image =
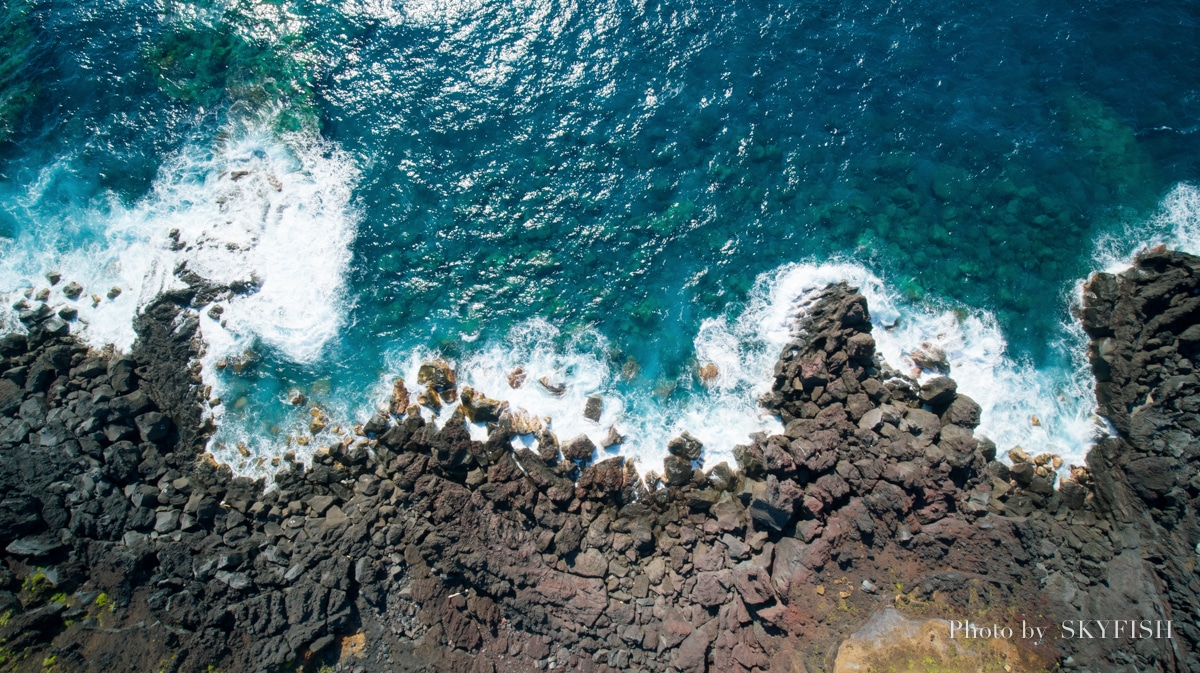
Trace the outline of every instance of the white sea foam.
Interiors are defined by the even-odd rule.
[[[606,343],[592,330],[568,339],[544,320],[531,320],[514,329],[502,343],[491,344],[455,363],[460,382],[547,421],[561,441],[585,433],[598,444],[614,425],[627,439],[619,448],[599,452],[598,458],[619,454],[633,458],[642,472],[661,469],[668,440],[686,430],[705,443],[704,462],[709,467],[724,460],[733,464],[732,447],[750,441],[751,433],[781,431],[779,419],[763,412],[757,399],[770,388],[773,366],[783,346],[794,337],[796,319],[829,283],[845,281],[860,288],[869,301],[879,353],[889,363],[905,372],[915,368],[908,354],[925,342],[935,342],[946,351],[960,390],[980,403],[984,413],[980,432],[994,439],[1003,451],[1017,445],[1035,453],[1053,451],[1078,464],[1097,431],[1088,379],[1041,371],[1008,357],[1005,339],[992,315],[981,311],[966,312],[925,303],[914,305],[903,301],[884,281],[860,264],[845,261],[816,264],[790,264],[759,277],[741,314],[704,320],[693,342],[697,365],[714,364],[719,374],[706,386],[696,385],[688,374],[679,383],[688,394],[667,398],[619,384],[619,367],[605,360]],[[404,376],[415,399],[415,377],[421,362],[438,354],[420,349],[393,356],[376,394],[379,406],[385,405],[394,374]],[[606,403],[600,423],[584,420],[582,413],[588,395],[601,395]],[[566,386],[565,394],[555,397],[537,382],[541,377]],[[526,383],[516,390],[509,385],[509,375],[519,367],[526,373]],[[452,410],[445,406],[435,421],[444,424]],[[487,436],[482,425],[470,428],[477,439]],[[529,437],[517,440],[530,446]]]
[[[605,359],[608,342],[593,329],[567,336],[543,319],[533,319],[516,326],[502,343],[491,344],[455,362],[459,385],[472,387],[492,397],[508,401],[511,409],[539,418],[562,442],[585,434],[599,447],[613,427],[626,438],[621,446],[597,450],[598,459],[620,454],[634,459],[641,470],[660,469],[669,439],[686,429],[706,444],[705,460],[708,466],[724,460],[732,462],[731,449],[736,443],[747,443],[751,432],[780,430],[778,420],[763,413],[757,406],[757,396],[766,390],[770,365],[763,371],[764,345],[741,342],[727,327],[706,322],[696,340],[696,351],[705,361],[717,364],[722,374],[708,391],[699,391],[681,401],[666,400],[646,390],[635,394],[619,385],[620,371]],[[387,369],[394,374],[382,377],[377,388],[377,407],[386,405],[394,375],[404,376],[414,400],[421,387],[414,382],[421,362],[439,356],[434,351],[416,350],[392,356]],[[584,418],[583,411],[589,396],[600,395],[604,407],[598,423]],[[425,417],[441,425],[447,421],[452,411],[448,405],[434,418],[427,409]],[[509,375],[519,368],[525,373],[524,383],[517,388],[510,386]],[[486,438],[486,430],[481,425],[468,425],[475,439]],[[515,445],[536,446],[533,436],[517,437]],[[557,396],[539,382],[544,378],[549,384],[565,388]],[[744,356],[751,350],[752,362]]]
[[[1002,453],[1017,445],[1036,454],[1045,451],[1061,454],[1067,462],[1081,462],[1097,431],[1097,419],[1093,418],[1094,399],[1087,380],[1056,369],[1039,371],[1030,364],[1013,358],[1008,352],[1006,340],[994,317],[989,312],[941,305],[935,302],[909,303],[879,277],[860,264],[849,262],[789,265],[776,272],[760,319],[776,344],[785,339],[791,328],[790,315],[803,309],[828,283],[842,281],[858,287],[868,301],[878,353],[888,364],[907,374],[916,369],[910,355],[924,343],[936,344],[946,352],[959,391],[975,399],[982,407],[982,422],[977,432],[994,440]],[[934,374],[920,370],[919,381],[929,380]]]
[[[1070,356],[1071,367],[1041,370],[1009,356],[1003,333],[990,313],[928,302],[908,303],[881,278],[852,260],[786,265],[759,277],[741,314],[704,320],[692,342],[697,365],[715,364],[718,376],[702,387],[687,373],[678,383],[686,394],[663,397],[620,382],[620,370],[606,359],[608,344],[595,330],[567,336],[542,319],[519,324],[501,343],[483,344],[455,363],[461,382],[546,421],[562,441],[586,433],[598,446],[613,426],[628,438],[618,449],[599,451],[600,458],[619,453],[635,460],[642,472],[660,469],[669,439],[686,429],[705,443],[705,466],[732,460],[732,448],[757,432],[779,432],[780,422],[762,411],[756,400],[770,387],[772,368],[781,348],[793,337],[796,318],[827,284],[846,280],[868,298],[879,354],[902,372],[913,369],[910,353],[926,341],[944,348],[960,390],[984,408],[979,432],[995,440],[1002,452],[1018,445],[1033,453],[1052,451],[1079,465],[1099,432],[1086,359],[1086,336],[1066,312],[1079,298],[1082,280],[1061,297],[1064,316],[1060,348]],[[202,317],[206,380],[221,396],[223,383],[211,374],[215,362],[255,348],[300,363],[314,360],[338,331],[347,312],[344,283],[357,216],[349,204],[354,164],[332,149],[316,141],[281,143],[265,132],[245,132],[212,147],[194,144],[165,164],[149,196],[130,208],[113,201],[85,212],[46,215],[41,192],[69,162],[49,167],[25,196],[23,216],[34,219],[25,236],[4,243],[0,281],[8,290],[43,287],[45,270],[60,269],[65,277],[52,299],[59,303],[64,282],[75,279],[85,286],[77,332],[95,346],[110,343],[125,349],[133,342],[132,318],[137,308],[175,282],[173,271],[180,262],[213,283],[254,280],[260,291],[225,301],[220,322]],[[1123,270],[1136,250],[1158,242],[1193,252],[1200,248],[1200,189],[1182,184],[1169,193],[1157,214],[1097,243],[1097,267]],[[281,438],[263,435],[259,411],[242,408],[239,423],[222,424],[211,448],[216,456],[248,474],[263,474],[255,461],[279,453]],[[377,403],[386,402],[394,375],[404,376],[416,396],[416,369],[436,352],[419,350],[393,354],[377,388]],[[321,401],[331,420],[369,417],[373,409],[351,408],[347,399]],[[590,394],[604,398],[604,411],[599,423],[582,418]],[[507,378],[519,366],[527,374],[523,387],[511,388]],[[541,377],[567,387],[556,397],[537,382]],[[448,404],[434,421],[444,425],[453,410]],[[124,291],[112,301],[103,295],[113,285]],[[239,442],[252,451],[249,460],[235,452]],[[185,247],[172,251],[171,229]],[[484,438],[486,429],[470,426],[472,437]],[[91,241],[72,248],[72,237]],[[531,436],[516,441],[533,446]],[[90,294],[102,295],[94,307]]]
[[[1180,183],[1173,187],[1161,201],[1156,212],[1149,217],[1128,222],[1116,232],[1098,237],[1094,251],[1094,260],[1098,269],[1114,273],[1127,269],[1132,263],[1134,256],[1143,249],[1161,244],[1173,249],[1200,255],[1200,187],[1187,183]]]
[[[72,304],[79,312],[78,323],[73,329],[94,345],[113,344],[125,350],[133,343],[132,318],[139,304],[139,292],[154,263],[153,255],[140,254],[146,236],[125,226],[125,211],[115,197],[99,200],[86,209],[56,204],[56,197],[63,184],[72,181],[74,157],[67,156],[43,168],[23,190],[10,196],[8,208],[18,227],[14,239],[0,239],[0,291],[7,294],[3,303],[5,329],[21,329],[10,306],[28,292],[50,288],[44,274],[52,270],[61,272],[65,278],[51,292],[49,304]],[[77,301],[68,301],[61,292],[71,280],[83,285],[84,293]],[[122,292],[110,300],[107,295],[115,287]]]
[[[201,330],[205,345],[204,370],[211,373],[218,361],[253,351],[261,358],[265,351],[298,363],[313,362],[339,330],[348,311],[344,285],[357,218],[349,203],[355,172],[351,160],[321,143],[298,139],[286,146],[270,140],[270,136],[254,134],[231,144],[213,159],[184,157],[184,167],[199,159],[202,179],[169,186],[163,202],[185,204],[183,208],[168,207],[167,228],[180,230],[179,240],[190,246],[183,252],[189,268],[214,283],[229,283],[250,280],[259,285],[258,291],[221,302],[224,311],[219,322],[202,317]],[[241,442],[259,457],[273,455],[278,443],[247,430],[255,424],[243,422],[236,427],[222,426],[209,449],[220,459],[237,465],[242,458],[232,450]],[[217,396],[223,393],[220,377],[205,376]],[[328,412],[347,414],[349,409],[328,408]]]
[[[58,269],[64,276],[50,301],[75,305],[81,313],[73,331],[95,348],[108,343],[126,351],[135,339],[132,324],[136,311],[167,288],[181,285],[175,273],[181,264],[212,284],[254,283],[259,290],[218,302],[224,310],[219,321],[201,317],[205,380],[220,397],[225,384],[213,374],[215,362],[248,351],[269,352],[299,363],[313,361],[339,329],[347,312],[343,286],[356,226],[356,213],[349,203],[356,170],[348,157],[326,144],[306,136],[280,139],[265,128],[233,129],[215,145],[197,141],[163,164],[149,194],[129,208],[115,200],[65,214],[44,206],[39,190],[53,178],[49,175],[28,189],[22,214],[29,219],[22,235],[6,245],[0,266],[0,288],[45,287],[44,272]],[[240,441],[265,454],[269,445],[246,430],[250,422],[221,428],[212,447],[218,458],[236,465],[244,459],[232,451]],[[86,293],[76,302],[62,296],[62,288],[71,280],[83,285]],[[67,159],[45,171],[69,170]],[[105,296],[111,286],[122,289],[112,301]]]

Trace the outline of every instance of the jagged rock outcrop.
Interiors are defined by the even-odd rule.
[[[1200,258],[1159,248],[1139,255],[1130,269],[1120,274],[1096,274],[1085,286],[1081,319],[1092,342],[1089,352],[1101,414],[1110,420],[1118,435],[1101,441],[1088,456],[1088,468],[1092,477],[1095,509],[1109,526],[1114,549],[1094,588],[1079,591],[1071,602],[1081,616],[1096,611],[1120,612],[1132,618],[1172,620],[1176,638],[1150,646],[1140,642],[1136,652],[1118,651],[1107,657],[1114,664],[1134,665],[1139,670],[1200,671],[1200,633],[1196,620],[1200,612],[1200,580],[1196,560],[1200,537],[1200,378],[1196,373],[1200,348]],[[1069,578],[1055,583],[1065,591],[1073,590]]]
[[[318,452],[310,469],[287,464],[270,490],[198,458],[207,429],[199,421],[204,392],[196,375],[190,317],[204,309],[196,293],[162,298],[141,315],[133,358],[88,352],[49,319],[54,313],[29,309],[30,334],[0,338],[0,549],[0,610],[7,667],[35,671],[48,656],[69,670],[269,671],[334,662],[344,670],[530,671],[539,669],[681,671],[816,671],[829,667],[838,643],[886,607],[943,617],[1024,615],[1047,626],[1063,619],[1131,619],[1136,614],[1193,615],[1193,498],[1194,383],[1187,382],[1194,353],[1184,319],[1154,320],[1187,302],[1194,257],[1145,256],[1129,277],[1092,281],[1084,324],[1104,342],[1108,406],[1133,391],[1120,438],[1103,442],[1089,462],[1092,478],[1057,491],[1045,476],[996,463],[994,445],[973,433],[980,408],[943,377],[919,386],[876,360],[866,300],[846,285],[831,286],[810,308],[776,367],[774,386],[762,402],[785,420],[785,432],[738,447],[739,468],[693,469],[699,445],[685,436],[672,447],[669,486],[652,491],[620,457],[587,464],[594,449],[512,450],[510,423],[494,423],[487,442],[473,441],[463,426],[465,411],[439,431],[415,415],[377,415],[355,439]],[[1120,647],[1076,640],[1043,644],[1036,653],[1082,671],[1193,670],[1191,627],[1174,641],[1143,641]],[[424,375],[430,384],[452,387],[455,373],[444,362]],[[1162,357],[1132,366],[1150,348]],[[478,409],[486,398],[462,391]]]

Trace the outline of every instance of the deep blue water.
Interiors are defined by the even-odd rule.
[[[1078,337],[1064,326],[1074,284],[1097,267],[1106,234],[1129,246],[1161,224],[1164,206],[1200,176],[1200,5],[1174,2],[1003,3],[671,2],[293,2],[55,3],[8,1],[0,57],[0,235],[7,237],[0,291],[43,285],[49,267],[127,292],[84,312],[95,342],[129,340],[128,318],[181,259],[217,278],[256,275],[264,295],[228,311],[226,329],[208,326],[210,379],[222,399],[222,457],[240,439],[265,456],[275,454],[309,417],[284,400],[293,387],[346,419],[363,418],[392,377],[434,351],[478,372],[472,381],[504,387],[482,373],[492,361],[502,370],[536,361],[579,389],[624,401],[624,414],[605,418],[650,439],[649,425],[672,425],[683,414],[702,426],[721,404],[749,408],[776,344],[739,318],[760,311],[789,264],[842,262],[873,273],[910,326],[936,327],[940,310],[981,318],[988,336],[1008,343],[994,386],[1038,377],[1041,392],[996,391],[997,428],[1031,412],[1054,418],[1063,397],[1078,396]],[[728,379],[706,390],[693,373],[705,361],[719,362]],[[564,430],[578,395],[541,401]],[[214,367],[250,349],[254,361],[240,373]],[[170,228],[195,246],[178,254],[165,251]],[[1046,445],[1070,453],[1078,436],[1065,431]]]

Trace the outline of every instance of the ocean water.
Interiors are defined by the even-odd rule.
[[[686,428],[705,443],[705,465],[731,459],[731,447],[780,424],[756,405],[798,312],[827,281],[848,280],[868,294],[882,355],[898,370],[912,370],[912,350],[932,342],[947,350],[959,388],[984,405],[982,431],[1001,447],[1055,452],[1078,464],[1104,424],[1095,417],[1083,336],[1070,311],[1089,272],[1122,267],[1139,248],[1159,241],[1200,253],[1200,5],[1163,2],[1015,3],[661,2],[227,0],[135,2],[7,0],[0,21],[0,329],[19,329],[9,305],[48,286],[46,271],[64,274],[50,300],[79,308],[76,330],[95,346],[131,347],[133,315],[185,269],[211,281],[257,287],[202,318],[203,370],[219,429],[208,448],[243,474],[266,474],[272,457],[327,445],[385,404],[396,376],[417,394],[416,371],[423,358],[447,358],[465,383],[543,420],[563,441],[584,432],[598,441],[614,426],[627,440],[599,454],[631,456],[642,470],[660,469],[667,439]],[[304,444],[313,407],[323,410],[329,427]],[[599,424],[581,416],[590,394],[605,401]],[[61,295],[68,280],[86,288],[77,302]],[[514,390],[508,376],[519,366],[527,381]],[[541,378],[566,388],[556,397],[536,382]],[[698,371],[711,363],[718,375],[702,382]]]

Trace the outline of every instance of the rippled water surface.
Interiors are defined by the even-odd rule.
[[[1002,445],[1057,451],[1079,461],[1095,428],[1080,335],[1068,311],[1081,279],[1155,240],[1196,248],[1200,135],[1200,12],[1194,4],[1160,2],[1014,3],[510,2],[44,2],[11,0],[3,7],[0,76],[0,287],[13,303],[52,267],[85,285],[79,326],[93,343],[132,344],[131,315],[171,281],[180,265],[215,282],[252,281],[260,291],[223,302],[220,320],[202,318],[207,380],[221,400],[213,452],[245,470],[298,445],[314,404],[347,424],[369,416],[399,375],[412,382],[420,359],[437,355],[453,360],[465,381],[550,421],[561,438],[585,431],[599,439],[612,424],[630,438],[622,451],[655,468],[669,436],[685,427],[705,441],[710,465],[753,432],[777,427],[756,408],[794,312],[820,283],[847,278],[868,292],[884,356],[905,371],[909,351],[927,340],[945,346],[962,387],[985,405],[984,431]],[[581,419],[584,398],[605,397],[600,425]],[[530,374],[524,388],[510,389],[507,375],[519,365]],[[568,388],[557,398],[534,383],[541,375]],[[696,372],[711,362],[720,374],[703,386]],[[291,390],[303,391],[310,404],[288,404]],[[334,440],[331,427],[307,448]]]

